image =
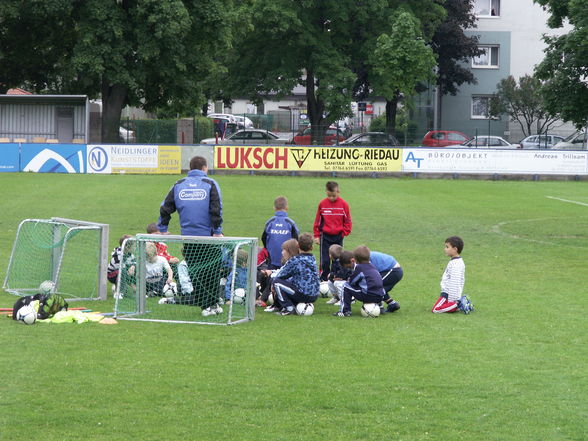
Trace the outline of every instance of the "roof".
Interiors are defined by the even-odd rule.
[[[7,103],[30,104],[51,104],[74,105],[86,105],[88,99],[86,95],[37,95],[25,93],[23,94],[6,94],[4,95],[0,94],[0,103],[9,104]]]

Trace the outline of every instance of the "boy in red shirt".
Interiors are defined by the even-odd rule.
[[[329,250],[330,246],[334,244],[343,245],[343,238],[349,235],[352,229],[352,221],[349,206],[346,201],[339,197],[339,187],[337,182],[329,181],[326,185],[326,195],[328,196],[319,203],[314,224],[314,242],[320,245],[320,277],[322,281],[327,280],[330,272],[330,261]]]

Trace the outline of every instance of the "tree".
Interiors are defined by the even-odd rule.
[[[518,85],[513,75],[501,80],[497,87],[496,98],[492,103],[491,115],[496,116],[506,113],[512,121],[517,122],[520,126],[525,137],[532,135],[536,126],[536,133],[547,133],[550,127],[557,122],[559,116],[550,114],[545,107],[541,91],[542,87],[541,81],[536,77],[528,75],[519,78]]]
[[[388,133],[395,134],[395,127],[397,107],[401,96],[414,94],[416,85],[420,82],[434,77],[433,71],[436,61],[431,47],[425,42],[419,21],[408,11],[400,10],[393,16],[390,34],[383,33],[377,39],[376,46],[368,62],[370,69],[369,79],[374,94],[383,96],[386,100],[386,128]]]
[[[102,142],[118,142],[118,129],[122,107],[126,104],[140,105],[148,111],[163,107],[176,109],[180,112],[191,111],[205,101],[202,91],[204,82],[210,72],[218,68],[215,62],[215,54],[228,46],[230,41],[231,2],[220,0],[142,0],[84,0],[47,0],[43,2],[32,0],[4,0],[12,15],[39,24],[27,29],[27,37],[38,43],[34,50],[41,55],[48,52],[51,56],[48,61],[36,60],[32,69],[20,70],[12,69],[7,77],[11,83],[35,80],[35,92],[84,93],[92,98],[101,96],[103,105]],[[1,42],[22,39],[17,18],[7,24],[3,21],[4,31]],[[46,70],[38,79],[31,76],[35,67],[42,67]],[[13,64],[18,65],[22,57],[13,50]],[[47,3],[44,9],[37,5]]]
[[[442,99],[445,94],[456,95],[461,85],[465,83],[476,84],[477,80],[469,67],[470,60],[481,53],[478,47],[478,36],[467,36],[464,31],[476,27],[476,21],[471,0],[446,0],[443,6],[446,11],[445,20],[436,28],[432,41],[432,46],[437,58],[437,98],[435,102],[439,122],[442,121]]]
[[[545,100],[546,107],[552,114],[559,114],[563,120],[573,122],[577,128],[585,127],[588,123],[588,9],[584,0],[535,0],[535,2],[549,9],[551,16],[548,23],[551,28],[560,28],[566,18],[574,28],[565,35],[543,38],[547,44],[544,60],[537,66],[536,75],[545,82],[542,92]]]

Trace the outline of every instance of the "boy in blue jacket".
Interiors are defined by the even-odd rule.
[[[283,196],[279,196],[274,201],[275,214],[266,222],[262,236],[262,243],[269,253],[270,261],[267,269],[277,269],[281,267],[282,249],[282,245],[286,240],[293,239],[298,239],[299,233],[298,227],[292,219],[288,217],[288,203],[287,198]]]
[[[302,303],[314,303],[318,296],[320,282],[316,260],[312,253],[313,237],[310,233],[303,233],[298,240],[300,254],[292,256],[277,273],[272,283],[278,302],[282,309],[276,313],[284,316],[294,314],[295,310],[295,304]]]
[[[392,256],[381,252],[371,251],[370,254],[370,261],[380,273],[382,277],[384,290],[385,291],[384,302],[388,305],[382,312],[392,313],[400,309],[399,303],[392,298],[389,294],[392,289],[403,277],[403,270],[397,260]]]
[[[332,315],[340,317],[351,317],[351,303],[353,298],[364,303],[375,303],[380,304],[384,299],[385,292],[381,275],[375,266],[370,263],[370,251],[368,247],[364,246],[358,246],[353,253],[354,257],[348,266],[353,266],[353,271],[343,290],[343,300],[341,303],[341,310]]]

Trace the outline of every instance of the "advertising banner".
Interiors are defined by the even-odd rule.
[[[404,148],[403,153],[402,168],[404,172],[459,173],[492,173],[521,174],[585,174],[588,170],[588,152],[551,150],[523,150],[519,149],[505,150],[482,149],[414,148]]]
[[[76,144],[50,144],[26,143],[21,145],[21,159],[22,171],[29,172],[60,173],[85,173],[86,149],[86,145]]]
[[[0,156],[0,172],[16,172],[20,171],[20,159],[19,144],[13,143],[2,143],[0,146],[2,153]]]
[[[214,169],[246,170],[306,171],[365,172],[396,172],[401,171],[402,150],[397,148],[318,146],[314,147],[294,146],[216,146]]]
[[[87,152],[87,157],[88,173],[103,173],[158,174],[181,174],[181,147],[177,146],[135,145],[88,145]]]

